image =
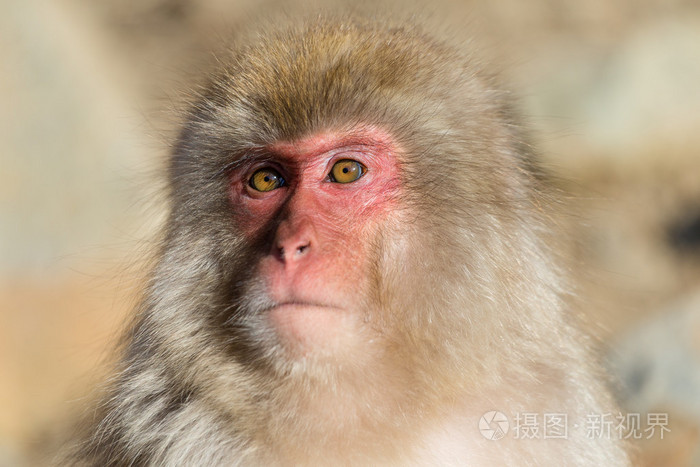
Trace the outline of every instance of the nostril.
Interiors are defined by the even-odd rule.
[[[291,261],[298,257],[305,255],[309,251],[311,246],[311,242],[306,242],[299,243],[295,246],[293,245],[289,245],[285,248],[284,246],[279,246],[276,248],[279,259],[283,261]]]
[[[306,252],[310,246],[310,242],[305,242],[307,243],[298,246],[297,249],[297,254],[302,254]]]

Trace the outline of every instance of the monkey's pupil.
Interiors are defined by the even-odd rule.
[[[342,169],[343,173],[348,173],[349,171],[350,170],[346,167],[345,167]]]
[[[265,182],[270,182],[270,178],[269,176],[265,176],[264,179]]]

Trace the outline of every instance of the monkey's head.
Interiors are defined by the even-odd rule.
[[[238,393],[273,399],[288,385],[372,393],[374,398],[397,379],[419,392],[433,385],[461,384],[462,378],[487,368],[493,351],[505,351],[498,337],[501,328],[527,326],[529,300],[555,300],[542,284],[548,280],[531,215],[530,179],[501,96],[477,65],[445,45],[406,29],[380,30],[361,24],[337,24],[330,22],[284,33],[233,54],[193,106],[173,155],[170,169],[172,205],[163,254],[146,304],[145,323],[134,338],[170,359],[180,378],[229,399]],[[258,391],[240,391],[240,385],[257,385]]]

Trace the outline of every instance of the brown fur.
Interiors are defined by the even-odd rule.
[[[543,239],[549,229],[543,219],[529,159],[501,93],[481,67],[452,48],[408,27],[390,29],[370,22],[317,20],[263,38],[256,44],[238,49],[194,105],[173,154],[170,170],[172,208],[161,255],[130,333],[120,370],[85,443],[72,461],[87,465],[267,465],[306,464],[627,465],[626,455],[616,440],[588,439],[583,432],[570,433],[569,440],[485,440],[477,430],[478,417],[492,409],[508,414],[564,412],[582,424],[587,414],[613,411],[608,396],[586,352],[584,340],[570,323],[562,296],[566,288]],[[372,241],[370,290],[365,291],[367,336],[367,345],[340,363],[328,358],[288,359],[260,320],[265,298],[251,267],[267,246],[247,244],[231,220],[226,173],[241,156],[280,141],[290,141],[326,130],[350,132],[363,125],[385,129],[398,144],[404,196]]]

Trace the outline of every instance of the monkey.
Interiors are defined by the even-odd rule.
[[[230,51],[190,106],[167,165],[169,212],[157,261],[123,343],[123,354],[105,396],[86,425],[88,434],[69,456],[71,465],[576,465],[630,465],[625,446],[613,436],[588,436],[584,429],[587,415],[613,413],[615,408],[589,347],[567,305],[567,279],[551,246],[546,198],[510,99],[483,64],[465,51],[410,24],[389,25],[381,20],[319,17],[268,31]],[[565,416],[557,436],[517,434],[517,422],[526,414]],[[484,417],[498,411],[505,419]]]

